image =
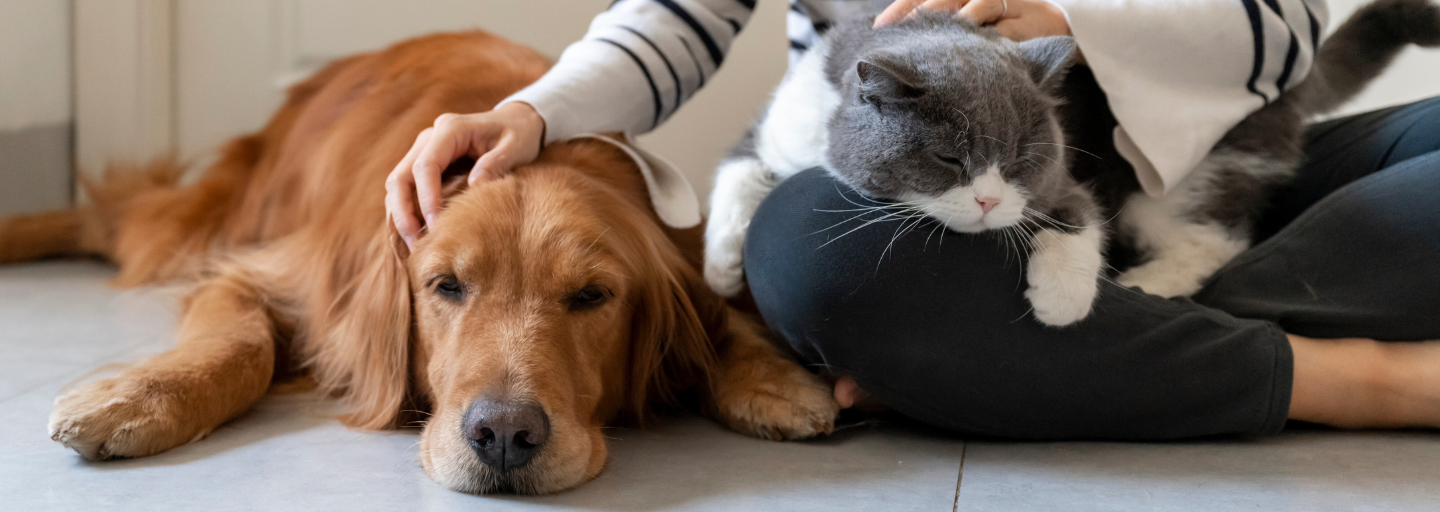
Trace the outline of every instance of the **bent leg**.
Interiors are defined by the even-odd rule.
[[[1440,96],[1412,103],[1326,121],[1312,126],[1307,130],[1305,150],[1306,160],[1297,171],[1294,180],[1274,193],[1269,207],[1257,222],[1255,237],[1257,242],[1269,238],[1290,224],[1312,206],[1343,186],[1407,160],[1440,150]]]
[[[1240,316],[1277,321],[1287,332],[1320,338],[1361,337],[1395,340],[1440,339],[1440,264],[1440,208],[1435,205],[1440,193],[1440,97],[1423,101],[1325,122],[1310,128],[1306,148],[1307,160],[1292,183],[1278,191],[1256,229],[1261,242],[1223,267],[1195,297],[1196,301]]]
[[[243,280],[223,276],[204,283],[187,300],[176,348],[131,368],[116,377],[90,383],[58,397],[48,425],[52,438],[91,460],[152,455],[205,437],[216,427],[244,411],[266,392],[275,368],[275,328],[264,307],[264,298]]]
[[[1194,297],[1196,301],[1239,316],[1276,321],[1289,333],[1321,338],[1362,337],[1390,340],[1440,339],[1440,221],[1440,150],[1407,160],[1353,182],[1326,196],[1273,236],[1231,261]]]
[[[1280,430],[1289,410],[1292,358],[1287,337],[1273,323],[1240,319],[1183,299],[1166,300],[1103,283],[1091,317],[1062,329],[1044,327],[1033,318],[1024,294],[1023,262],[993,234],[963,235],[936,229],[934,225],[882,220],[861,228],[862,210],[873,203],[845,188],[820,170],[809,170],[782,183],[758,209],[745,244],[746,273],[755,299],[768,324],[809,362],[855,378],[861,386],[901,413],[940,427],[968,433],[1032,439],[1082,438],[1161,439],[1228,433],[1265,434]]]

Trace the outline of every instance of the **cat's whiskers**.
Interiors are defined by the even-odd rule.
[[[1052,226],[1058,228],[1067,228],[1081,230],[1095,226],[1077,226],[1065,223],[1038,211],[1028,207],[1022,208],[1022,212],[1030,214],[1037,218],[1046,222]]]
[[[866,220],[863,224],[827,241],[823,244],[816,248],[817,250],[846,236],[859,230],[876,223],[885,221],[890,218],[918,211],[917,207],[903,203],[896,203],[906,205],[904,207],[876,218]],[[842,224],[849,222],[868,213],[867,211],[840,223]]]
[[[883,262],[886,254],[892,250],[895,242],[900,238],[906,235],[917,226],[924,222],[928,216],[923,210],[923,208],[913,208],[914,212],[901,221],[900,225],[895,231],[885,249],[884,248],[877,263],[876,270],[878,272],[880,266]],[[910,224],[907,229],[906,222],[919,216],[919,219]]]
[[[971,126],[971,122],[967,115],[964,112],[957,108],[952,107],[952,111],[953,110],[962,116],[966,121],[967,125],[962,131],[962,133],[968,133]]]
[[[1063,167],[1063,164],[1059,161],[1048,155],[1043,154],[1032,151],[1026,153],[1026,158],[1029,158],[1031,155],[1038,156],[1045,158],[1055,164]]]
[[[930,240],[935,234],[937,230],[941,231],[940,245],[943,246],[944,229],[945,225],[937,219],[932,218],[935,222],[935,226],[927,236],[925,243],[921,248],[928,248],[928,244]],[[930,214],[927,212],[927,216]]]
[[[1097,159],[1104,160],[1099,156],[1079,148],[1063,144],[1038,142],[1036,143],[1025,144],[1024,146],[1041,145],[1048,145],[1066,148],[1091,156]]]
[[[813,235],[821,233],[863,217],[868,214],[873,212],[882,211],[900,205],[908,205],[908,203],[903,202],[888,202],[867,197],[861,196],[865,200],[876,204],[873,205],[862,205],[849,198],[844,192],[839,189],[838,184],[834,186],[837,193],[845,201],[857,207],[856,209],[840,210],[831,210],[815,209],[816,212],[833,213],[840,213],[861,212],[858,214],[848,218],[828,227],[811,233]]]
[[[865,215],[872,212],[866,212],[855,215],[827,228],[817,231],[811,234],[817,234],[850,222],[859,219],[866,223],[859,227],[862,228],[872,223],[883,222],[892,222],[900,219],[892,219],[895,217],[906,212],[902,210],[883,215],[879,217],[868,219],[864,219]],[[850,232],[840,235],[843,237]]]
[[[1017,258],[1017,264],[1021,265],[1025,265],[1025,254],[1031,251],[1030,247],[1023,231],[1022,224],[1016,224],[1006,228],[1007,232],[1013,232],[1015,237],[1018,241],[1017,246],[1014,250]],[[1016,290],[1023,284],[1024,273],[1022,272],[1017,277]],[[1006,265],[1008,268],[1009,260],[1007,256]],[[1019,245],[1026,246],[1023,250]]]
[[[1046,168],[1040,163],[1032,159],[1028,155],[1016,160],[1016,163],[1024,163],[1032,169],[1039,173],[1043,173],[1046,172]]]
[[[810,233],[810,235],[815,235],[821,233],[848,223],[857,219],[863,218],[868,214],[877,211],[882,211],[885,209],[883,208],[877,208],[873,210],[864,211],[851,217],[845,219],[831,226]]]
[[[1012,253],[1015,257],[1017,263],[1023,263],[1025,255],[1024,252],[1022,235],[1017,228],[1017,225],[1010,225],[995,231],[1002,235],[1006,248],[1006,255],[1005,264],[1008,268],[1011,260],[1010,258]]]
[[[1004,264],[1008,267],[1010,260],[1011,253],[1013,250],[1013,245],[1010,239],[1010,231],[1008,227],[997,231],[997,233],[1003,243],[1004,248],[1005,260]]]
[[[1032,253],[1038,248],[1038,243],[1036,230],[1039,226],[1032,223],[1022,223],[1018,224],[1026,233],[1026,241],[1029,252]]]
[[[1006,142],[998,138],[986,135],[981,134],[979,135],[975,135],[975,137],[981,137],[985,138],[990,139],[1000,144],[1002,148],[1008,148],[1010,145]],[[983,156],[986,160],[986,164],[987,168],[995,165],[995,161],[988,156]]]
[[[901,201],[890,202],[879,199],[871,198],[862,194],[856,194],[863,199],[871,203],[875,206],[885,207],[907,205],[908,203]],[[833,185],[838,195],[844,200],[857,207],[868,207],[867,205],[863,205],[852,200],[843,191],[839,189],[839,184],[838,182]]]
[[[1081,226],[1076,226],[1062,222],[1029,207],[1024,207],[1022,212],[1033,216],[1048,223],[1055,228],[1063,230],[1065,228],[1080,230],[1104,226],[1118,217],[1118,213],[1110,218],[1095,224],[1089,224]]]

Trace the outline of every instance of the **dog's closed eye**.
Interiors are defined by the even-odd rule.
[[[568,299],[570,311],[581,311],[595,308],[606,302],[610,297],[608,290],[598,285],[591,284],[584,287],[571,294]]]
[[[449,300],[459,303],[464,303],[466,288],[460,283],[456,277],[452,275],[442,275],[431,279],[430,286],[437,294]]]

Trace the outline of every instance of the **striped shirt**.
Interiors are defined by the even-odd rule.
[[[1158,196],[1185,177],[1229,128],[1306,77],[1329,14],[1324,0],[1048,0],[1065,11],[1077,44],[1106,94],[1120,126],[1115,131],[1116,148],[1134,166],[1145,191]],[[505,100],[529,102],[546,121],[546,144],[584,133],[607,132],[645,133],[659,126],[713,77],[754,10],[755,0],[618,0],[594,19],[585,37],[567,48],[552,70],[535,83]],[[863,0],[791,0],[786,22],[791,63],[796,61],[836,19],[861,13],[871,2]]]

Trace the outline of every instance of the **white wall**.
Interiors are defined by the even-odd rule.
[[[0,215],[64,207],[69,203],[71,122],[70,3],[63,0],[0,0]]]
[[[144,33],[173,29],[174,59],[161,62],[175,68],[160,75],[173,77],[173,94],[148,103],[131,101],[135,111],[149,111],[143,105],[164,102],[170,107],[161,123],[171,128],[135,131],[164,134],[182,156],[203,163],[206,155],[226,139],[259,128],[281,102],[284,84],[307,74],[326,61],[352,53],[377,49],[404,38],[435,31],[483,28],[557,56],[565,46],[583,34],[591,18],[612,0],[76,0],[81,6],[108,6],[124,4],[166,5],[172,20]],[[642,143],[673,160],[686,172],[702,194],[708,194],[713,167],[760,110],[785,69],[784,0],[763,0],[717,77],[659,130],[642,138]],[[1346,107],[1348,113],[1440,94],[1440,51],[1411,50],[1359,100]],[[1363,0],[1332,0],[1332,28]],[[81,164],[103,160],[103,155],[86,156],[85,147],[106,147],[86,143],[86,119],[81,118]],[[0,0],[0,5],[54,6],[63,0]],[[82,71],[80,112],[85,112],[84,85],[104,81],[103,76],[87,81]],[[77,14],[77,25],[83,29],[90,18],[90,7]],[[149,146],[124,140],[120,147],[145,149]],[[79,44],[80,56],[85,57],[87,45]],[[122,94],[121,98],[138,98],[144,95]],[[77,42],[87,42],[85,34],[78,34]],[[103,26],[106,16],[92,20]]]
[[[0,131],[10,131],[69,122],[71,118],[70,87],[69,2],[60,0],[0,0]]]
[[[283,99],[283,85],[304,77],[327,61],[350,54],[382,48],[397,41],[425,33],[482,28],[538,49],[553,58],[583,35],[593,16],[607,7],[612,0],[409,0],[176,0],[176,142],[181,155],[201,160],[220,143],[234,135],[259,128]],[[787,43],[783,32],[785,0],[764,0],[727,58],[722,70],[703,90],[660,129],[640,139],[644,145],[667,157],[685,171],[700,193],[708,194],[713,168],[756,115],[785,71]]]
[[[1425,49],[1411,47],[1403,52],[1393,65],[1357,98],[1342,108],[1336,115],[1343,115],[1371,110],[1387,106],[1406,103],[1425,98],[1440,95],[1440,49],[1431,48]],[[1329,0],[1330,14],[1329,30],[1333,31],[1359,6],[1366,4],[1370,0]]]

